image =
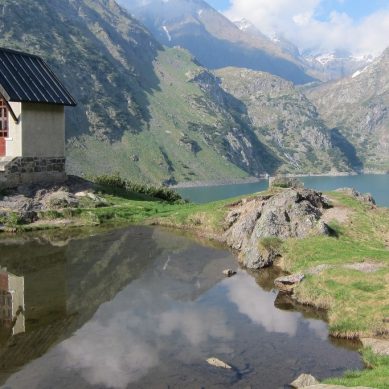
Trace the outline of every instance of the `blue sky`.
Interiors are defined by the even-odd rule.
[[[326,20],[331,12],[334,11],[342,12],[346,13],[356,21],[358,21],[374,12],[375,12],[383,8],[388,8],[389,4],[388,0],[345,0],[341,1],[337,0],[323,0],[317,14],[317,18],[320,20]],[[230,4],[230,0],[209,0],[208,3],[218,10],[223,11],[227,10]]]

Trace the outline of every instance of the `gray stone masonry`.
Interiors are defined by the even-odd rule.
[[[0,171],[0,189],[16,187],[23,184],[29,184],[43,182],[52,182],[54,183],[66,181],[65,163],[66,159],[58,157],[17,157],[3,165],[3,171]]]

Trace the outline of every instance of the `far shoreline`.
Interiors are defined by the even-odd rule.
[[[177,185],[168,186],[173,189],[185,189],[207,187],[212,187],[234,185],[238,185],[259,183],[264,181],[268,181],[272,176],[268,175],[267,178],[265,175],[260,177],[250,177],[239,179],[214,180],[204,181],[194,181],[178,183]],[[352,176],[375,175],[388,175],[389,171],[372,171],[366,170],[362,172],[337,172],[298,174],[291,174],[279,175],[286,177],[296,177],[300,178],[307,177],[343,177]]]

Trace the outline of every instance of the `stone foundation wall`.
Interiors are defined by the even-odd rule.
[[[65,170],[65,158],[52,157],[17,157],[6,164],[3,172],[0,172],[0,188],[10,188],[25,184],[30,184],[44,182],[51,182],[56,183],[65,181],[67,178]]]

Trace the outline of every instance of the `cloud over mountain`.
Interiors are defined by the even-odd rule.
[[[381,9],[356,21],[346,13],[335,10],[329,11],[323,18],[323,9],[325,1],[321,0],[274,0],[231,0],[231,6],[224,14],[232,20],[247,18],[266,34],[279,33],[295,43],[303,50],[331,51],[338,50],[347,50],[356,55],[367,54],[373,54],[377,55],[388,46],[389,26],[389,6],[385,5]]]

